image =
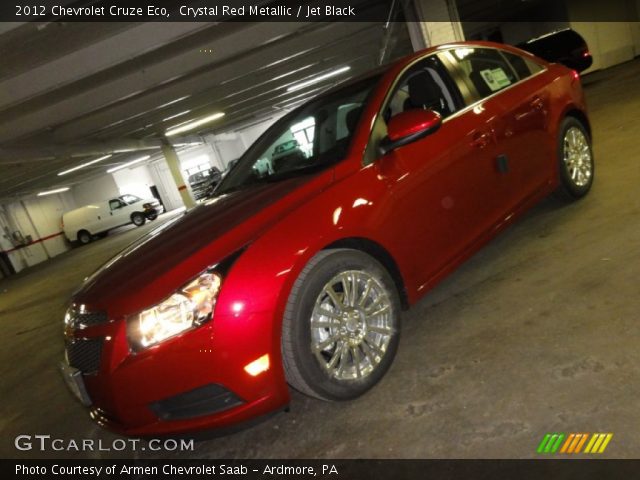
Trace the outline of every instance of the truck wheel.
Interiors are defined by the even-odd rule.
[[[85,230],[80,230],[82,231],[78,232],[77,238],[79,243],[83,245],[85,245],[91,242],[92,241],[92,237],[90,233],[89,232]]]
[[[134,212],[131,216],[131,220],[137,227],[142,226],[146,222],[146,218],[143,214],[138,212]]]

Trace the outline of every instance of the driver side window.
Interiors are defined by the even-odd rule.
[[[114,199],[109,201],[110,210],[113,211],[121,208],[124,206],[122,202],[118,199]]]
[[[381,142],[387,135],[387,125],[392,118],[401,113],[414,109],[427,109],[435,111],[445,118],[453,114],[461,108],[464,104],[461,93],[437,55],[433,54],[418,62],[405,71],[397,82],[389,99],[383,108],[374,125],[364,158],[364,164],[372,163],[378,159],[380,155],[378,148]]]
[[[411,67],[409,71],[405,73],[404,78],[400,81],[385,110],[384,118],[387,123],[392,118],[399,113],[413,109],[429,109],[438,113],[444,118],[451,115],[458,109],[459,101],[459,94],[436,56],[432,56]]]

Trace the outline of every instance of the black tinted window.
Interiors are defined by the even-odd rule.
[[[401,112],[417,108],[433,110],[446,117],[458,110],[460,104],[459,93],[437,57],[431,56],[412,67],[404,76],[399,83],[386,108],[384,117],[387,122],[394,116]]]
[[[255,142],[221,183],[215,193],[220,194],[257,183],[278,181],[292,176],[312,173],[342,160],[345,156],[361,115],[367,103],[367,98],[380,77],[376,75],[327,94],[315,99],[281,119]]]
[[[520,79],[524,79],[530,76],[532,73],[524,58],[518,55],[506,52],[503,52],[510,64],[516,72],[519,78]]]

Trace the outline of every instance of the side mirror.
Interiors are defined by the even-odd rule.
[[[379,149],[381,155],[385,155],[395,149],[421,139],[433,133],[439,129],[442,124],[442,118],[440,114],[432,110],[413,109],[398,114],[391,119],[388,125],[388,135],[380,142]]]

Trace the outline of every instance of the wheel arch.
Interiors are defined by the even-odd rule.
[[[337,240],[325,246],[322,250],[342,248],[357,250],[369,255],[382,264],[391,276],[396,286],[401,301],[402,309],[409,309],[409,301],[405,283],[401,272],[393,256],[380,244],[372,240],[361,237],[350,237]]]
[[[570,117],[574,118],[584,125],[585,128],[591,140],[592,138],[593,140],[591,124],[585,112],[571,105],[564,113],[561,120],[565,118]]]

